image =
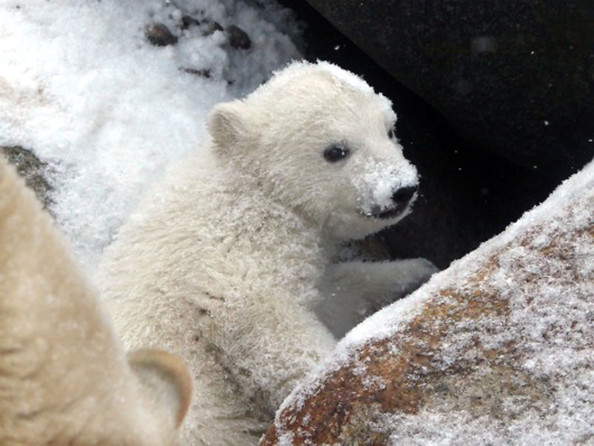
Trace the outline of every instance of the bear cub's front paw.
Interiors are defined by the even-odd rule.
[[[424,283],[435,273],[439,271],[439,270],[433,263],[426,259],[422,258],[395,261],[394,276],[395,282],[393,290],[397,297],[399,298],[414,291]]]

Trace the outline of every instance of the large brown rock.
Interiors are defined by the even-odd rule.
[[[504,232],[438,275],[411,296],[381,311],[353,330],[339,345],[333,356],[284,402],[261,445],[285,445],[492,444],[590,444],[594,439],[594,186],[594,162],[564,184],[539,207],[528,213]]]

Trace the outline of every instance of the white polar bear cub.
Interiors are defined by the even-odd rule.
[[[363,294],[377,297],[427,278],[435,269],[423,259],[381,263],[329,264],[336,248],[344,240],[359,238],[396,223],[407,214],[416,194],[418,179],[416,169],[405,159],[392,131],[396,118],[389,101],[356,76],[331,64],[298,62],[287,67],[245,99],[217,105],[209,115],[209,157],[197,150],[171,168],[142,203],[105,255],[99,280],[119,332],[129,347],[159,347],[180,356],[192,371],[195,387],[194,400],[184,428],[185,445],[255,445],[271,419],[276,408],[308,371],[334,348],[335,338],[314,312],[317,306],[335,332],[345,331],[341,325],[352,323],[353,314],[332,318],[331,306],[321,304],[327,298]]]

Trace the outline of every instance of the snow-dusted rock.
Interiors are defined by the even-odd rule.
[[[594,182],[594,162],[564,183],[543,203],[499,235],[433,278],[430,282],[409,297],[377,313],[350,332],[327,361],[285,400],[262,444],[423,445],[591,444],[594,439]]]
[[[48,173],[51,170],[45,162],[38,159],[32,151],[18,146],[8,147],[0,146],[0,155],[4,156],[11,163],[15,165],[17,171],[25,180],[27,186],[33,190],[46,209],[52,204],[49,195],[52,190],[52,186],[47,179]]]

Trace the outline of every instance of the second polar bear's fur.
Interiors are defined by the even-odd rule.
[[[96,292],[78,266],[71,251],[33,194],[11,166],[0,155],[0,446],[65,445],[78,446],[101,445],[144,446],[177,446],[177,429],[190,403],[191,379],[182,362],[164,352],[144,350],[133,352],[126,356],[101,306]]]
[[[206,152],[198,149],[172,167],[142,202],[105,255],[99,279],[115,323],[128,348],[159,347],[181,356],[192,372],[196,391],[184,430],[185,445],[254,445],[272,418],[274,411],[291,390],[335,345],[334,333],[343,332],[356,321],[352,303],[362,295],[378,298],[425,280],[435,269],[422,258],[395,262],[330,264],[337,246],[345,240],[360,238],[400,221],[409,211],[419,181],[415,168],[406,160],[392,132],[396,117],[389,101],[356,76],[329,63],[300,63],[290,65],[245,99],[217,105],[209,116],[208,126],[211,139]],[[340,312],[327,301],[345,299]]]

